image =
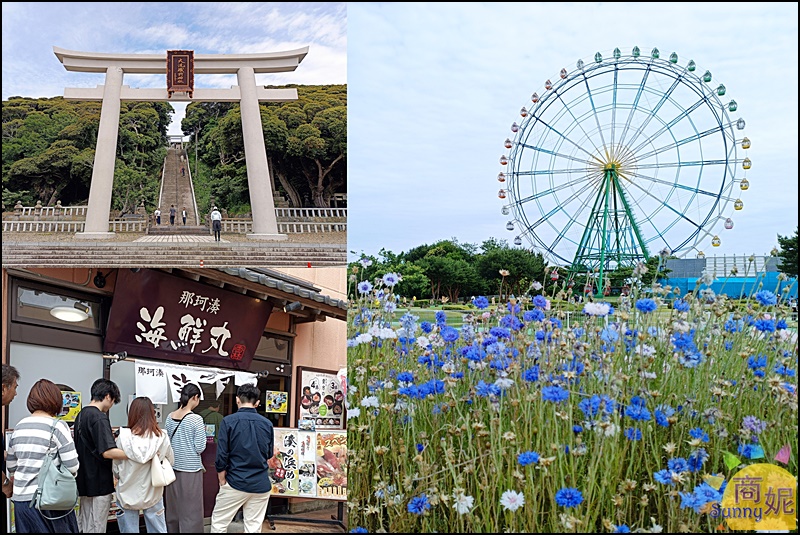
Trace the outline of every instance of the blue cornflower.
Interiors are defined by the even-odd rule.
[[[399,373],[396,378],[398,381],[402,382],[413,383],[415,379],[413,373],[412,373],[408,371],[404,371],[404,372]]]
[[[689,433],[692,438],[699,439],[703,442],[709,442],[709,436],[702,428],[698,427],[690,430]]]
[[[725,341],[724,343],[724,347],[726,351],[730,351],[733,347],[733,342],[729,341]]]
[[[545,317],[544,311],[537,309],[533,310],[527,311],[523,314],[523,319],[527,322],[538,321],[542,321]]]
[[[523,372],[523,380],[530,382],[536,382],[539,378],[539,365],[535,365],[528,369]]]
[[[646,314],[655,311],[658,307],[657,303],[653,299],[647,298],[642,298],[636,301],[635,307],[640,311]]]
[[[688,333],[674,333],[671,340],[675,349],[679,351],[683,351],[687,353],[692,353],[697,352],[697,348],[694,342],[695,329],[691,329]]]
[[[535,307],[540,308],[545,308],[547,305],[547,300],[544,296],[540,295],[538,295],[533,298],[532,302]]]
[[[647,408],[643,405],[635,405],[631,404],[626,407],[624,415],[634,420],[650,421],[651,415]]]
[[[460,334],[458,330],[452,327],[448,326],[441,327],[440,334],[441,338],[447,342],[454,342],[459,338]]]
[[[563,325],[560,319],[553,317],[550,318],[550,323],[552,324],[553,328],[562,329]]]
[[[629,526],[625,525],[626,524],[618,525],[613,525],[612,523],[613,529],[612,533],[630,533],[631,530],[630,530]]]
[[[775,320],[771,319],[759,319],[755,321],[754,326],[758,331],[765,332],[775,332],[776,328]]]
[[[679,354],[678,359],[679,364],[686,368],[694,368],[698,366],[703,360],[703,355],[698,352],[689,353]]]
[[[462,372],[454,372],[450,374],[450,376],[456,379],[459,379],[464,377],[464,373]]]
[[[765,368],[767,363],[767,356],[763,354],[748,357],[748,367],[755,372],[759,377],[765,376],[762,370],[760,375],[756,372],[759,372],[761,368]]]
[[[673,472],[680,473],[688,471],[689,468],[687,460],[679,457],[668,460],[667,465],[668,469]]]
[[[694,473],[698,472],[702,469],[704,464],[709,457],[709,455],[704,448],[698,448],[690,453],[689,457],[687,461],[690,472]]]
[[[422,453],[425,448],[425,447],[423,444],[419,443],[417,445],[416,443],[416,448],[418,452],[418,453]]]
[[[496,385],[492,383],[488,384],[482,380],[477,383],[476,387],[476,395],[480,397],[499,396],[501,393],[501,389]]]
[[[519,304],[515,304],[510,302],[506,305],[507,310],[513,314],[517,314],[521,311],[521,307]]]
[[[573,426],[573,433],[574,433],[578,434],[583,432],[583,427],[580,425],[576,425],[578,424],[574,425]]]
[[[512,362],[512,360],[506,357],[500,357],[490,360],[490,368],[500,370],[506,370]]]
[[[399,282],[399,277],[397,274],[393,273],[387,273],[382,278],[383,282],[386,286],[391,287],[395,285]]]
[[[508,315],[499,320],[502,326],[512,330],[517,331],[521,329],[524,325],[522,321],[517,317],[513,315]]]
[[[361,281],[357,286],[358,291],[363,294],[367,294],[371,291],[373,287],[371,283],[367,281]]]
[[[680,312],[688,312],[690,308],[690,306],[688,302],[687,302],[683,299],[678,299],[674,301],[673,306],[674,309]]]
[[[640,429],[636,428],[627,428],[624,433],[625,437],[629,440],[634,441],[640,441],[642,438],[642,434]]]
[[[742,330],[743,326],[743,321],[741,320],[727,319],[722,327],[728,332],[734,333]]]
[[[433,326],[430,322],[426,321],[422,321],[424,322],[421,322],[420,327],[421,328],[423,332],[427,334],[431,332],[433,328]]]
[[[545,332],[542,330],[537,330],[535,334],[535,336],[536,340],[540,342],[544,340],[546,336]]]
[[[412,498],[407,507],[407,510],[411,513],[415,514],[420,515],[425,511],[431,508],[431,506],[428,500],[428,498],[424,492],[421,496]]]
[[[492,327],[489,332],[492,335],[498,338],[510,338],[510,330],[502,327]]]
[[[416,322],[420,317],[413,315],[409,313],[405,313],[399,320],[399,322],[403,328],[407,331],[408,334],[414,334],[417,328]]]
[[[562,402],[568,399],[569,395],[569,391],[564,389],[559,386],[547,386],[542,389],[542,398],[544,401],[548,401],[556,403]]]
[[[526,466],[534,463],[538,463],[540,457],[539,454],[533,451],[527,451],[522,453],[518,454],[517,459],[518,463],[522,466]]]
[[[776,330],[784,330],[788,328],[788,325],[785,319],[782,318],[777,321],[776,326]]]
[[[609,327],[605,327],[600,333],[600,337],[604,342],[612,344],[619,340],[619,333],[614,329]]]
[[[576,507],[583,502],[583,498],[582,493],[575,488],[563,488],[556,492],[555,498],[558,505],[565,507]]]
[[[359,526],[354,528],[349,531],[351,533],[369,533],[367,529]]]
[[[791,369],[787,365],[783,365],[779,363],[776,363],[773,369],[775,373],[789,377],[794,377],[796,374],[795,370]]]
[[[775,294],[771,292],[766,290],[758,291],[754,296],[755,300],[759,302],[763,306],[768,306],[777,304],[777,298]]]
[[[489,303],[488,299],[484,296],[480,296],[473,299],[472,302],[478,309],[484,309],[488,308],[489,304]]]
[[[664,469],[665,470],[660,470],[654,473],[654,480],[659,483],[667,485],[675,486],[675,482],[672,479],[671,475],[671,471]]]
[[[441,325],[446,323],[447,314],[443,311],[437,311],[435,314],[435,318],[437,325]]]
[[[681,509],[687,508],[691,508],[698,512],[700,511],[700,509],[704,504],[702,498],[693,493],[680,492],[681,500]]]
[[[740,444],[737,450],[742,456],[748,459],[752,459],[755,452],[756,452],[757,444]]]

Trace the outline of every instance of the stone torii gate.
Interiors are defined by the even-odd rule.
[[[194,56],[194,74],[236,74],[238,85],[227,89],[194,89],[191,98],[188,92],[169,94],[166,88],[131,88],[122,84],[124,73],[147,74],[167,74],[167,55],[94,53],[74,51],[53,47],[54,52],[67,71],[105,73],[105,84],[93,88],[65,88],[64,98],[68,100],[102,100],[100,121],[84,232],[75,235],[89,239],[109,239],[115,235],[108,230],[109,224],[121,101],[240,102],[247,175],[253,219],[253,231],[247,238],[259,240],[286,240],[286,234],[279,234],[263,135],[259,101],[282,102],[297,100],[297,89],[270,89],[256,85],[255,74],[294,71],[308,53],[308,47],[282,52],[247,54],[198,54]]]

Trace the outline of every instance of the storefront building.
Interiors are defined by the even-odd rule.
[[[336,373],[346,367],[346,268],[278,269],[251,268],[196,269],[98,268],[85,269],[35,268],[2,270],[3,319],[2,324],[2,360],[20,371],[18,398],[2,411],[4,431],[28,415],[25,399],[33,383],[44,377],[59,385],[65,397],[64,419],[72,422],[80,407],[91,402],[90,387],[97,378],[106,377],[120,387],[122,401],[108,412],[113,427],[127,425],[127,404],[159,375],[165,373],[163,388],[170,391],[155,407],[162,426],[168,413],[176,409],[175,392],[186,381],[198,382],[204,397],[196,411],[201,412],[218,399],[222,416],[236,411],[235,392],[241,381],[254,380],[263,395],[258,411],[271,420],[276,428],[297,428],[300,420],[321,430],[345,430],[346,415]],[[331,504],[321,500],[280,497],[284,494],[297,497],[298,480],[274,489],[267,515],[295,512]],[[208,443],[203,455],[205,516],[210,517],[218,487],[214,462],[216,447],[213,426],[208,426]],[[310,393],[309,382],[317,389]]]

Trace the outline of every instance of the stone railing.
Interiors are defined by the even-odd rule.
[[[39,203],[34,207],[24,207],[17,203],[13,212],[3,214],[3,232],[82,232],[84,228],[87,206],[74,206],[62,207],[59,201],[55,207],[44,207]],[[311,233],[344,232],[347,226],[347,208],[275,208],[279,233]],[[146,232],[148,225],[148,221],[152,222],[153,214],[144,214],[144,208],[140,207],[142,213],[132,214],[109,221],[109,230],[113,232]],[[252,218],[229,218],[225,217],[222,222],[222,232],[241,234],[252,233]],[[205,222],[211,227],[207,217]]]

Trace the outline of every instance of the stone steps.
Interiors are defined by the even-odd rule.
[[[346,266],[346,249],[342,247],[319,245],[266,245],[218,243],[196,243],[124,244],[114,243],[46,244],[42,243],[20,244],[16,243],[2,248],[2,262],[4,267],[45,267],[49,266],[76,267],[198,267],[202,260],[204,267],[306,267],[341,266]]]
[[[208,226],[185,225],[177,224],[173,226],[167,224],[163,224],[159,226],[153,225],[148,228],[148,235],[211,235],[211,231]],[[186,221],[189,221],[188,216]]]

